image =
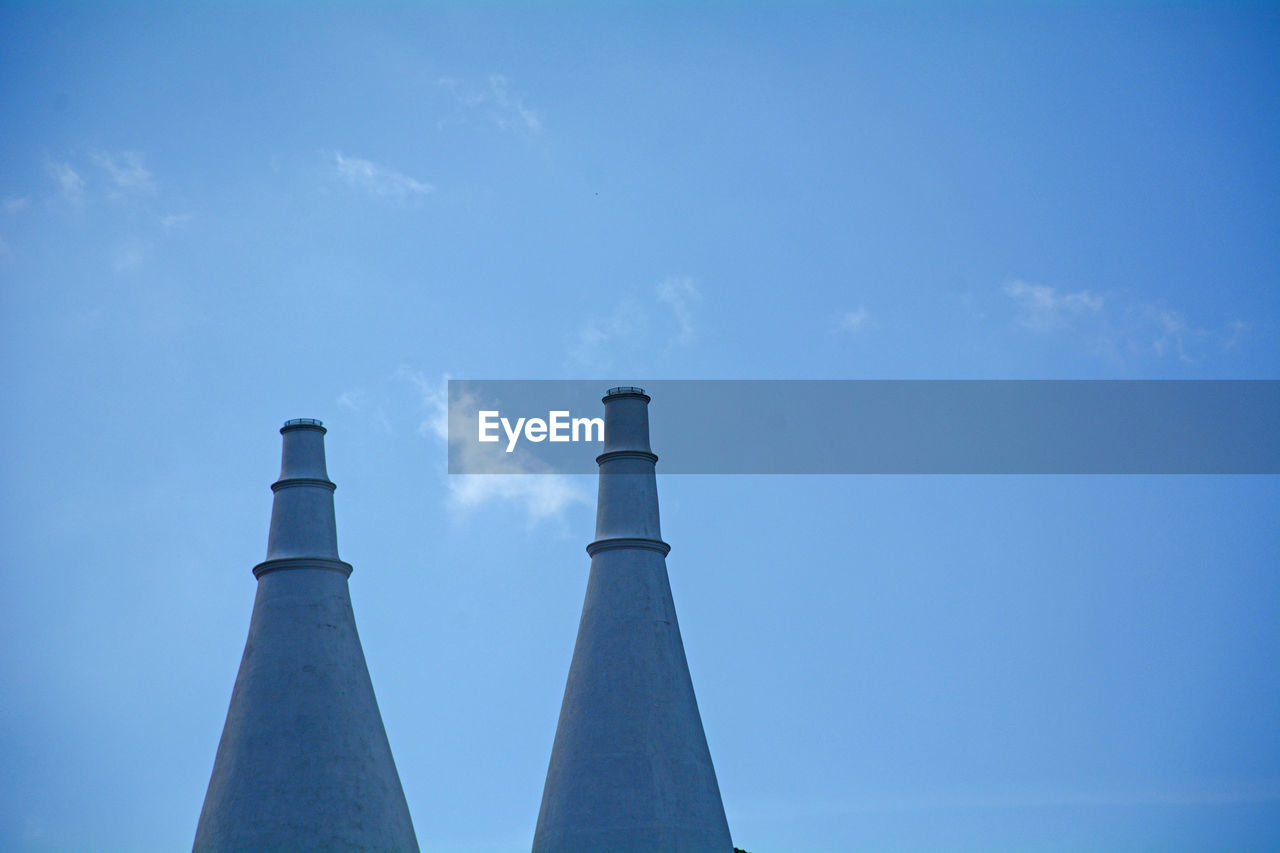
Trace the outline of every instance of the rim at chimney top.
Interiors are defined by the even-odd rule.
[[[646,400],[650,399],[645,393],[644,389],[636,386],[619,386],[610,389],[606,392],[605,398],[617,396],[632,395],[644,397]]]
[[[299,429],[317,429],[323,432],[327,432],[321,420],[310,418],[294,418],[286,421],[279,432],[283,433],[288,430]]]

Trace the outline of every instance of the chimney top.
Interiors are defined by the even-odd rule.
[[[644,389],[636,386],[620,386],[611,388],[607,391],[603,401],[607,402],[608,398],[622,396],[637,396],[642,397],[647,401],[651,399],[645,393]]]
[[[283,434],[286,430],[301,429],[317,429],[323,432],[327,432],[321,420],[310,418],[295,418],[286,421],[280,431]]]

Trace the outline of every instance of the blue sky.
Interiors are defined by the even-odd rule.
[[[6,613],[0,624],[0,848],[25,851],[166,851],[190,845],[244,641],[286,417],[322,417],[358,624],[422,849],[501,852],[529,846],[584,591],[594,507],[592,478],[449,481],[435,423],[445,377],[482,378],[726,378],[1276,378],[1280,359],[1280,14],[1265,5],[1178,4],[549,6],[43,4],[0,6],[0,312]],[[659,479],[671,578],[699,702],[736,843],[753,851],[1273,849],[1280,845],[1280,490],[1274,477],[678,477]]]

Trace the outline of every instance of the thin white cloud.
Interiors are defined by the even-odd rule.
[[[1229,349],[1237,345],[1248,332],[1248,324],[1235,318],[1219,330],[1190,324],[1182,313],[1168,306],[1164,301],[1096,294],[1090,291],[1062,292],[1051,286],[1020,281],[1005,285],[1004,292],[1014,303],[1017,309],[1015,320],[1021,326],[1038,334],[1070,334],[1096,355],[1115,362],[1146,358],[1162,359],[1173,358],[1188,364],[1198,363],[1208,351]]]
[[[1238,319],[1233,319],[1220,328],[1206,328],[1189,323],[1182,313],[1169,307],[1162,301],[1139,301],[1127,307],[1118,328],[1113,334],[1113,347],[1125,346],[1130,351],[1147,352],[1158,358],[1171,357],[1187,364],[1198,364],[1210,352],[1234,348],[1245,338],[1249,330],[1248,324]]]
[[[51,160],[47,162],[46,169],[58,188],[60,193],[65,200],[77,206],[83,203],[84,194],[86,186],[85,181],[77,171],[67,162]]]
[[[359,157],[347,156],[335,150],[331,155],[331,164],[337,176],[349,186],[367,193],[375,197],[402,201],[415,196],[425,195],[434,191],[433,185]]]
[[[1176,353],[1179,360],[1185,361],[1189,360],[1185,344],[1189,335],[1195,335],[1195,330],[1189,330],[1182,315],[1163,306],[1143,305],[1140,309],[1154,330],[1154,337],[1151,343],[1152,350],[1159,356],[1163,356],[1167,353]]]
[[[84,177],[71,162],[49,159],[44,162],[46,171],[55,184],[62,199],[79,212],[83,212],[87,203],[108,199],[132,208],[136,205],[147,205],[140,198],[155,195],[160,191],[155,178],[145,165],[143,155],[136,151],[109,152],[99,150],[88,153],[92,182]],[[115,243],[101,256],[107,267],[116,274],[126,273],[144,266],[153,253],[156,237],[154,223],[158,222],[165,234],[185,224],[192,217],[188,212],[151,219],[151,227],[139,231],[134,217],[119,218]],[[6,213],[13,214],[25,209],[28,201],[26,197],[4,199],[3,205]]]
[[[117,196],[132,195],[149,195],[157,193],[157,186],[152,174],[143,164],[143,156],[137,151],[125,151],[114,154],[99,151],[91,154],[93,161],[105,171]]]
[[[523,510],[530,526],[559,518],[570,505],[589,502],[590,497],[576,480],[565,475],[537,472],[525,466],[532,463],[512,457],[501,462],[508,467],[504,473],[466,475],[447,475],[448,505],[456,514],[465,514],[495,503],[514,504]],[[448,375],[433,382],[421,372],[402,367],[398,375],[412,384],[418,391],[428,416],[419,424],[419,434],[448,446],[450,433],[457,437],[476,431],[475,418],[468,423],[463,412],[477,410],[473,399],[464,397],[452,412],[448,404]],[[475,443],[457,441],[454,446],[458,452],[472,452]]]
[[[335,400],[336,405],[348,410],[380,428],[383,432],[389,435],[394,434],[395,430],[383,404],[370,405],[368,396],[363,388],[354,388],[343,391]]]
[[[838,318],[837,327],[839,331],[856,335],[864,329],[870,316],[868,311],[863,305],[845,312]]]
[[[644,355],[641,351],[649,337],[650,321],[648,310],[634,297],[624,297],[608,315],[588,318],[579,328],[568,346],[570,359],[577,368],[599,375],[610,372],[619,358],[629,362]]]
[[[467,107],[473,107],[485,103],[486,95],[482,92],[468,88],[456,78],[451,76],[442,76],[435,81],[436,87],[450,93],[458,104]]]
[[[359,389],[353,389],[342,392],[336,400],[336,404],[342,407],[350,409],[354,411],[358,411],[362,408],[365,396],[363,390]]]
[[[165,215],[160,219],[160,223],[163,229],[166,233],[170,233],[176,230],[183,228],[190,223],[194,215],[189,212]]]
[[[1238,319],[1234,319],[1227,324],[1224,330],[1222,344],[1223,349],[1230,349],[1237,345],[1245,336],[1249,330],[1249,325],[1243,321]]]
[[[579,485],[562,474],[497,474],[449,475],[450,506],[456,510],[470,511],[494,502],[515,503],[524,510],[530,525],[560,518],[570,505],[588,502],[588,498]]]
[[[1083,315],[1100,312],[1104,304],[1104,298],[1086,290],[1064,294],[1051,286],[1016,280],[1006,285],[1004,291],[1019,307],[1018,322],[1027,328],[1041,330],[1060,327]]]
[[[494,73],[489,76],[490,89],[497,112],[495,119],[501,129],[507,130],[511,127],[521,128],[533,134],[539,134],[542,129],[542,121],[537,112],[525,104],[522,97],[511,93],[508,80],[504,75]]]
[[[534,137],[543,131],[543,121],[539,112],[525,102],[523,96],[513,91],[510,82],[506,76],[499,73],[491,73],[483,84],[469,83],[448,76],[437,79],[435,86],[451,95],[462,112],[451,120],[440,121],[439,126],[450,123],[466,123],[468,116],[480,116],[503,131],[518,132]]]
[[[674,346],[686,346],[696,341],[696,332],[693,321],[693,308],[702,302],[702,295],[693,279],[687,276],[672,276],[657,284],[656,295],[659,303],[667,305],[673,313],[676,326],[676,332],[670,344]]]
[[[139,242],[130,242],[117,247],[113,252],[111,260],[112,267],[116,273],[124,273],[143,265],[149,253],[149,247]]]
[[[626,371],[637,374],[646,372],[645,364],[654,364],[656,359],[671,356],[673,352],[693,346],[697,340],[696,309],[704,299],[696,280],[686,275],[672,275],[657,283],[650,296],[625,295],[609,314],[592,316],[583,322],[566,343],[569,366],[576,371],[585,371],[597,376],[612,372],[620,366]]]

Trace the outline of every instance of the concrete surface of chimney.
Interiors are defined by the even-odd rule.
[[[282,473],[276,483],[266,561],[253,568],[259,582],[248,635],[193,846],[197,853],[220,851],[419,851],[410,816],[379,711],[354,620],[348,585],[352,567],[338,558],[332,484],[326,471],[323,424],[313,419],[295,419],[283,425]]]
[[[661,540],[655,472],[656,457],[649,448],[648,398],[639,387],[612,388],[605,396],[605,450],[597,459],[600,468],[596,538],[587,548],[591,561],[587,590],[546,780],[533,846],[534,853],[576,853],[580,851],[610,851],[614,853],[731,853],[733,847],[684,652],[665,564],[669,546]]]

